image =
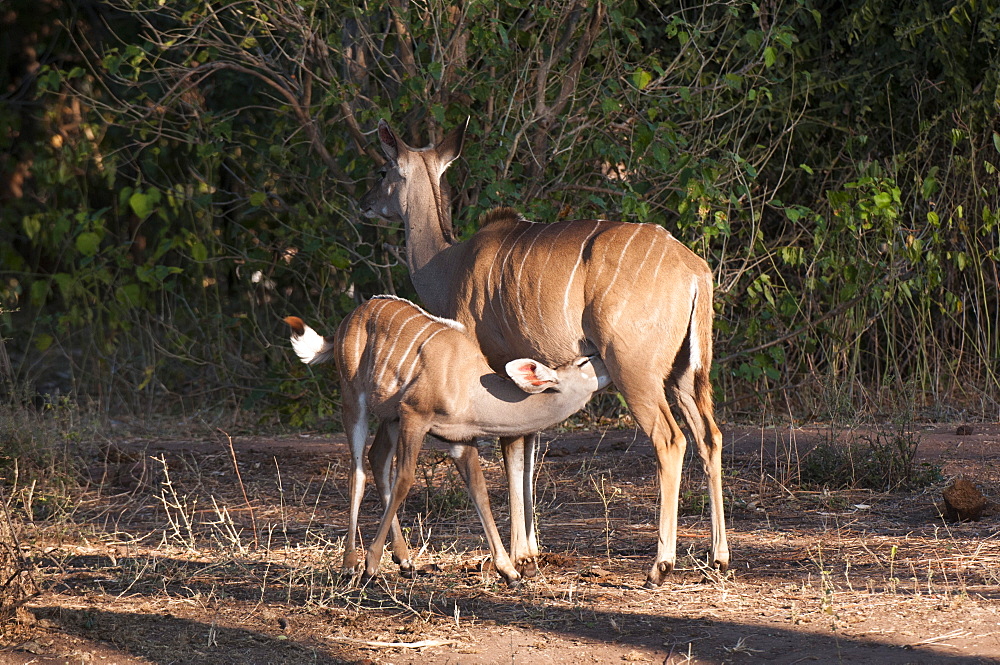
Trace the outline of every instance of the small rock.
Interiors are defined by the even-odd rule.
[[[976,486],[965,477],[956,479],[947,489],[943,490],[944,508],[944,517],[950,521],[978,521],[982,515],[984,508],[989,504],[987,500]]]
[[[955,433],[959,436],[969,436],[974,434],[974,429],[971,425],[967,424],[963,424],[958,426]]]
[[[602,579],[611,575],[613,573],[603,569],[596,565],[593,565],[588,569],[581,571],[580,576],[583,577]]]
[[[34,640],[29,640],[18,645],[18,649],[40,656],[50,652],[39,643]]]
[[[576,562],[575,558],[556,552],[547,552],[540,555],[541,564],[542,563],[547,566],[551,566],[557,568],[564,568],[572,566]]]

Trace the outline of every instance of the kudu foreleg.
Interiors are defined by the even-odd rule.
[[[538,433],[520,437],[501,437],[500,441],[508,484],[511,534],[510,556],[522,577],[531,578],[537,575],[537,559],[539,552],[534,526],[533,486],[534,480],[534,469],[538,440]]]

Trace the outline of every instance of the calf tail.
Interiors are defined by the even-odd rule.
[[[321,336],[298,317],[290,316],[283,320],[291,327],[291,341],[293,349],[298,357],[306,364],[316,364],[328,361],[333,354],[334,346],[333,338]]]

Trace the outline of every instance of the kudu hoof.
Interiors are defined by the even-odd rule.
[[[536,558],[533,557],[520,560],[516,566],[518,572],[522,578],[530,579],[535,578],[538,574],[538,567]]]
[[[653,569],[649,573],[644,587],[648,589],[653,589],[657,588],[663,584],[667,575],[668,575],[674,570],[674,563],[669,561],[663,561],[654,565]]]
[[[349,584],[358,577],[360,571],[355,568],[348,568],[344,567],[337,573],[337,582],[341,584]]]
[[[504,577],[506,583],[509,589],[520,589],[523,585],[523,579],[520,575],[515,577]]]

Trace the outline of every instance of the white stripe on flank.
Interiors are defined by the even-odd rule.
[[[406,319],[396,328],[391,328],[391,321],[400,312],[395,312],[383,332],[388,332],[395,335],[391,346],[386,353],[378,352],[378,359],[381,363],[380,369],[375,381],[375,387],[380,386],[384,375],[390,365],[393,353],[402,336],[403,331],[409,322],[421,316],[419,312],[414,314]]]
[[[414,335],[413,335],[409,345],[400,357],[398,361],[392,364],[397,368],[396,377],[397,385],[399,385],[400,377],[398,370],[402,363],[406,361],[409,358],[414,346],[427,329],[436,323],[433,321],[429,321]]]
[[[652,279],[647,281],[642,273],[642,270],[651,252],[659,243],[653,242],[647,245],[646,251],[636,269],[630,272],[633,274],[631,285],[634,287],[637,283],[652,288],[655,286],[655,271]],[[620,306],[610,320],[610,328],[614,329],[619,319],[624,313],[629,300],[623,298],[620,302]],[[657,271],[664,255],[660,252],[660,262],[657,263]],[[654,235],[653,240],[657,240]]]
[[[553,248],[558,247],[558,239],[565,230],[571,226],[569,223],[563,222],[556,236],[548,243],[549,249],[545,260],[537,276],[536,283],[536,296],[537,319],[533,324],[539,326],[539,330],[545,330],[544,320],[544,315],[542,311],[542,300],[541,295],[542,285],[547,275],[547,268],[552,255]],[[554,225],[550,225],[546,228],[550,228]]]
[[[357,334],[355,338],[355,363],[360,367],[362,355],[362,338],[361,334]],[[366,322],[373,322],[381,311],[391,302],[389,299],[382,303],[376,303],[368,307],[369,310],[379,305],[382,305],[377,310],[370,312]],[[368,325],[364,325],[366,340],[372,331]],[[374,372],[374,365],[371,370]],[[359,311],[355,309],[355,313]]]
[[[518,311],[518,319],[523,329],[525,323],[524,314],[524,291],[521,287],[520,282],[521,277],[525,264],[529,258],[534,258],[531,251],[536,242],[548,227],[542,227],[534,236],[528,246],[523,252],[522,259],[515,277],[514,290],[520,295],[517,299]]]
[[[393,301],[388,301],[379,309],[377,314],[369,317],[366,327],[367,337],[367,347],[371,360],[373,372],[380,371],[372,384],[378,386],[381,376],[384,371],[387,359],[398,340],[398,334],[391,332],[395,330],[392,326],[395,319],[405,309],[398,307],[392,311],[387,321],[382,325],[379,321],[382,316],[382,311]],[[392,343],[388,351],[384,350],[388,342],[386,338],[387,333],[392,335]],[[379,362],[383,363],[380,370]]]
[[[691,312],[689,329],[688,333],[690,338],[689,346],[690,350],[690,365],[692,370],[698,370],[702,368],[700,343],[699,338],[697,310],[697,300],[699,296],[698,279],[696,276],[692,281],[691,286]]]
[[[528,222],[516,239],[511,242],[510,248],[500,267],[500,271],[501,279],[498,285],[498,294],[502,295],[499,299],[503,309],[504,305],[502,294],[505,290],[502,280],[503,276],[506,272],[504,268],[509,262],[512,254],[519,244],[524,235],[532,228],[533,222]],[[514,330],[511,325],[506,309],[502,313],[502,319],[511,337]],[[511,285],[512,293],[517,293],[517,284]]]
[[[657,285],[657,277],[665,257],[667,253],[665,248],[662,248],[658,261],[652,274],[647,283],[653,287],[647,291],[653,297],[646,305],[644,311],[646,315],[646,319],[651,322],[656,321],[659,319],[663,306],[663,299],[655,297],[661,292],[652,285]],[[653,310],[654,302],[657,307]]]
[[[486,277],[486,287],[484,295],[489,303],[494,318],[498,318],[493,303],[492,295],[494,292],[492,285],[492,279],[494,271],[494,267],[497,265],[497,261],[508,239],[517,229],[516,227],[508,231],[508,232],[499,243]]]
[[[420,358],[423,352],[423,350],[432,338],[444,330],[444,328],[439,328],[425,338],[414,354],[413,359],[408,369],[405,377],[401,383],[401,389],[408,386],[413,376],[413,373]]]
[[[595,235],[599,228],[601,223],[600,221],[596,221],[593,229],[581,244],[580,247],[578,258],[571,270],[564,295],[564,304],[563,309],[565,325],[565,330],[568,332],[573,330],[569,317],[569,296],[576,273],[582,262],[583,254],[590,239]]]
[[[604,300],[614,285],[624,263],[627,252],[630,245],[636,236],[642,230],[643,225],[639,224],[635,224],[635,230],[626,243],[621,252],[620,256],[616,262],[615,270],[602,294],[599,299],[595,299],[594,304],[603,310],[604,306]],[[623,305],[627,300],[627,294],[621,294]]]

